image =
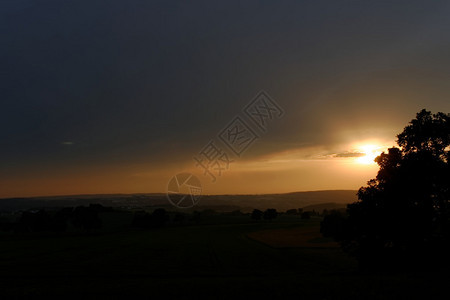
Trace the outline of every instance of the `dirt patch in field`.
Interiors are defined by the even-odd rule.
[[[318,227],[296,227],[298,228],[277,229],[263,230],[250,233],[246,235],[252,239],[276,248],[296,247],[319,248],[332,248],[339,247],[339,244],[335,242],[330,238],[323,238]]]

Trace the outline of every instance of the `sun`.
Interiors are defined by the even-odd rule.
[[[376,145],[364,145],[359,147],[359,150],[363,155],[355,159],[357,163],[367,165],[376,164],[374,160],[379,155],[381,151],[378,149],[382,148]]]

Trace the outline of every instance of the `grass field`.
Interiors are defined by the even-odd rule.
[[[317,222],[310,222],[311,226],[305,226],[306,224],[302,226],[296,226],[285,228],[260,230],[255,232],[251,232],[247,234],[248,237],[256,241],[258,241],[275,248],[335,248],[340,247],[338,243],[334,242],[332,238],[328,238],[322,237],[320,230],[320,226],[317,225]]]
[[[134,230],[116,231],[109,229],[103,232],[89,235],[35,236],[2,236],[0,243],[0,281],[1,297],[40,296],[91,297],[102,296],[117,297],[142,296],[150,298],[159,297],[183,299],[188,298],[226,299],[233,298],[277,298],[300,299],[373,298],[380,299],[409,298],[420,295],[437,296],[439,285],[444,286],[449,277],[434,277],[429,274],[358,274],[356,261],[335,247],[314,247],[319,224],[320,219],[300,220],[286,217],[277,219],[272,222],[251,222],[248,216],[240,216],[223,223],[172,227],[142,231]],[[282,236],[286,233],[284,243],[300,238],[298,243],[270,246],[267,240],[257,241],[255,237]],[[119,219],[125,216],[114,216]],[[301,239],[302,232],[306,235]]]

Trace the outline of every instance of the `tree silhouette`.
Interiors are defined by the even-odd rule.
[[[64,208],[52,213],[50,213],[45,210],[40,210],[36,212],[26,211],[22,213],[15,227],[15,232],[44,232],[42,231],[51,232],[62,232],[66,231],[68,219],[70,218],[72,212],[72,208]]]
[[[52,219],[50,215],[44,210],[40,210],[36,212],[31,212],[27,211],[23,212],[19,220],[17,228],[19,232],[34,232],[49,231],[53,228],[51,227],[52,223]]]
[[[305,211],[301,213],[301,219],[310,219],[311,217],[311,212],[309,211]]]
[[[327,213],[321,223],[320,231],[324,237],[335,237],[338,239],[340,238],[339,234],[343,231],[344,221],[345,223],[345,218],[344,214],[337,210],[332,210],[331,212],[327,212]]]
[[[174,216],[173,221],[174,223],[181,224],[184,222],[186,218],[184,214],[178,213],[177,212]]]
[[[142,211],[136,212],[132,221],[132,226],[134,227],[145,228],[156,228],[163,227],[165,224],[169,219],[169,215],[168,215],[166,210],[161,208],[160,208],[153,210],[152,214],[146,213],[148,212]]]
[[[261,220],[262,216],[263,216],[263,212],[262,211],[258,209],[254,209],[252,212],[251,217],[254,220]]]
[[[277,210],[275,209],[269,209],[265,210],[263,214],[263,218],[266,220],[271,220],[276,218],[278,214]]]
[[[71,220],[74,226],[82,229],[87,232],[89,232],[95,229],[101,228],[102,222],[95,207],[90,207],[78,206],[73,211]]]
[[[151,216],[152,222],[152,227],[161,227],[165,225],[165,224],[169,219],[169,217],[166,210],[162,208],[158,208],[153,211]]]
[[[341,231],[333,234],[340,241],[344,247],[359,258],[360,266],[368,268],[394,266],[415,268],[448,263],[445,252],[449,250],[450,226],[449,220],[450,180],[449,152],[450,140],[450,116],[443,113],[434,114],[423,109],[397,137],[398,147],[390,148],[387,153],[383,153],[375,159],[380,168],[376,177],[368,182],[367,186],[359,188],[358,201],[349,205],[347,211],[348,217],[341,226]],[[339,216],[333,216],[336,223]]]
[[[297,215],[298,213],[297,209],[289,209],[285,211],[286,215]]]

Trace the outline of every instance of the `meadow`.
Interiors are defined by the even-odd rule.
[[[234,216],[221,214],[205,217],[197,224],[189,224],[144,230],[139,230],[124,226],[131,220],[131,214],[124,212],[102,213],[103,229],[87,234],[78,233],[2,235],[0,241],[0,288],[3,297],[24,296],[85,297],[107,296],[114,297],[134,296],[175,298],[179,299],[194,298],[222,299],[235,298],[331,299],[348,298],[360,299],[365,298],[388,299],[438,295],[439,287],[444,287],[448,277],[438,277],[431,274],[403,274],[359,273],[355,259],[350,257],[332,242],[321,237],[319,230],[321,218],[317,217],[302,221],[298,216],[282,215],[271,221],[253,221],[248,215]]]

